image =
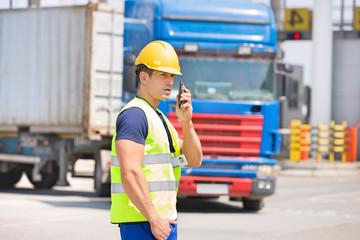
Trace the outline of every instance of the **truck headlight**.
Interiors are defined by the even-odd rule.
[[[258,168],[257,173],[257,177],[263,177],[274,176],[275,174],[274,167],[270,165],[259,165]]]
[[[240,55],[251,55],[252,51],[251,47],[243,46],[239,46],[237,50],[237,53]]]
[[[187,52],[198,52],[199,48],[200,47],[196,44],[190,44],[188,43],[184,45],[184,51]]]

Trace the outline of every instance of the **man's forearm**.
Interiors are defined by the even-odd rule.
[[[149,222],[156,221],[160,217],[155,208],[151,200],[150,195],[148,184],[146,180],[145,175],[140,168],[140,172],[135,170],[130,172],[122,175],[122,182],[126,193],[130,199],[134,204],[140,211]]]
[[[149,222],[153,217],[158,218],[159,216],[151,200],[147,181],[143,171],[141,165],[143,159],[144,149],[144,145],[136,143],[132,141],[128,140],[118,140],[115,144],[117,156],[121,167],[121,179],[126,193],[130,199],[145,217]]]
[[[192,121],[188,121],[190,122],[182,123],[183,137],[183,143],[182,148],[183,152],[186,157],[188,164],[186,167],[199,167],[201,164],[203,156],[202,153],[201,144],[199,139],[194,129]]]

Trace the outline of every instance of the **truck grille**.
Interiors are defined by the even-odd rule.
[[[255,157],[259,155],[260,151],[261,137],[263,126],[263,116],[259,115],[255,116],[251,115],[238,115],[216,114],[211,114],[193,113],[192,121],[193,121],[195,131],[196,131],[200,139],[202,146],[203,154],[209,156],[234,156]],[[168,117],[170,121],[176,129],[179,134],[179,137],[182,138],[182,129],[175,112],[169,112]]]

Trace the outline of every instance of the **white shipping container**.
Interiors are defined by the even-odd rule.
[[[106,4],[99,3],[83,6],[5,10],[0,11],[0,132],[12,132],[17,131],[21,128],[28,128],[30,132],[45,133],[99,133],[103,135],[111,135],[115,124],[116,116],[121,108],[123,56],[123,41],[124,13],[123,8],[113,7]]]

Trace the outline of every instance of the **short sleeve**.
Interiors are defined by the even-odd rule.
[[[118,116],[116,126],[117,134],[115,139],[117,140],[121,139],[125,139],[134,141],[141,144],[145,145],[145,140],[147,136],[148,132],[148,125],[147,121],[146,116],[142,109],[135,107],[128,109],[123,112]]]

